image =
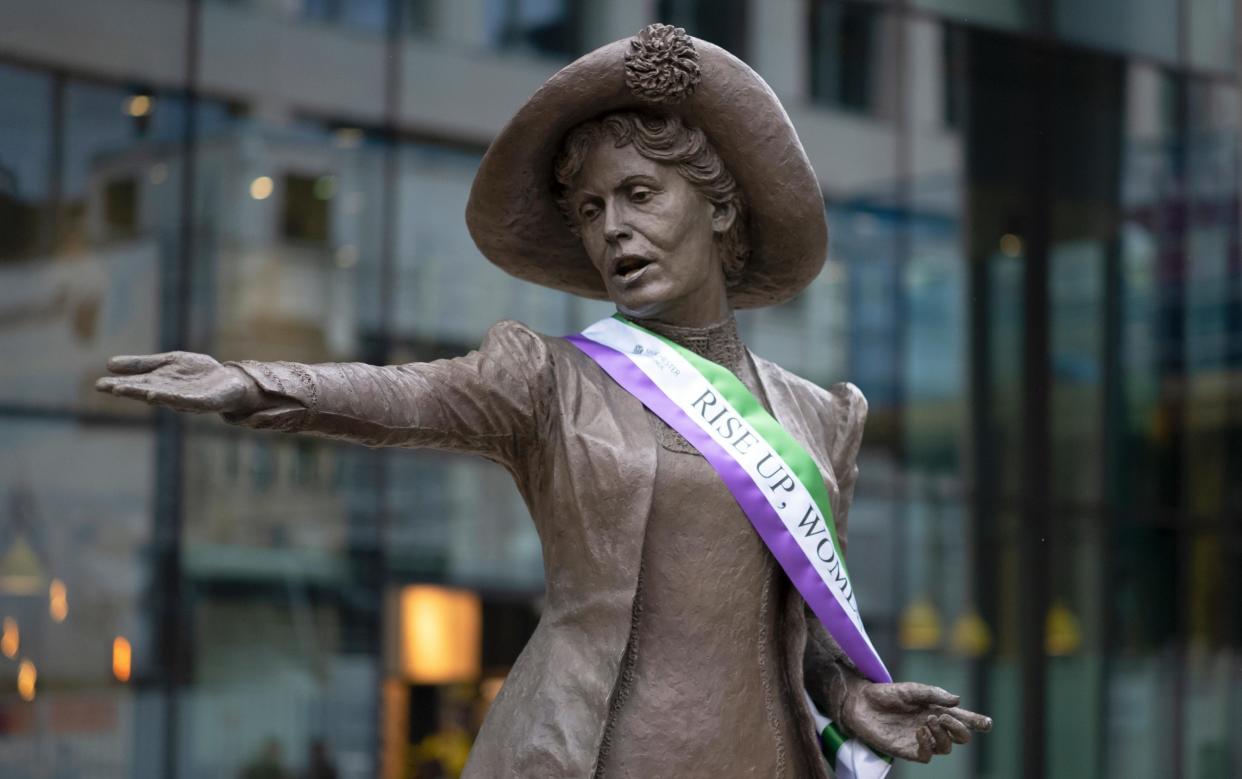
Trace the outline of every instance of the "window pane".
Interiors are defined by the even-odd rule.
[[[488,41],[493,47],[561,57],[569,57],[579,55],[582,44],[580,4],[563,0],[484,0],[484,23]]]
[[[950,21],[1017,31],[1030,29],[1033,25],[1036,0],[913,0],[914,6],[944,14]]]
[[[52,136],[52,80],[45,74],[0,64],[0,155],[0,261],[29,257],[40,251],[48,227],[47,223]]]
[[[818,103],[839,108],[863,112],[874,111],[879,103],[878,93],[882,86],[884,41],[882,35],[881,10],[869,4],[831,0],[816,0],[811,19],[811,96]]]
[[[1188,58],[1192,67],[1232,73],[1235,69],[1235,48],[1236,44],[1235,29],[1236,18],[1235,5],[1231,0],[1185,0],[1188,4],[1189,47]]]
[[[151,577],[153,438],[147,429],[89,429],[73,423],[31,421],[0,418],[0,633],[0,664],[4,669],[4,687],[0,694],[0,772],[5,776],[89,776],[110,779],[134,775],[158,753],[160,692],[149,684],[158,665],[149,601],[160,584]]]
[[[376,574],[377,540],[373,499],[375,456],[362,448],[228,429],[212,419],[188,435],[185,476],[186,510],[182,556],[188,620],[192,627],[193,685],[181,701],[188,726],[180,732],[183,758],[197,775],[242,776],[267,762],[300,771],[309,765],[315,750],[323,750],[340,766],[351,766],[360,776],[373,774],[377,735],[374,709],[380,677],[379,634],[380,590]]]
[[[662,23],[685,28],[692,36],[712,42],[740,58],[746,59],[746,36],[748,31],[745,0],[661,0],[657,3],[655,19]]]
[[[175,251],[179,208],[166,165],[152,164],[150,149],[157,144],[154,133],[175,131],[176,120],[156,121],[155,115],[175,111],[177,100],[148,95],[144,104],[134,105],[135,93],[125,89],[71,81],[65,84],[64,146],[55,253],[0,264],[0,310],[12,312],[0,333],[1,401],[49,407],[93,408],[138,415],[146,413],[140,406],[94,392],[93,385],[110,355],[157,351],[158,342],[158,283],[164,258]],[[20,107],[14,124],[5,118],[1,132],[24,133]],[[49,125],[40,132],[48,138],[56,137]]]
[[[1178,51],[1177,31],[1179,27],[1177,0],[1094,0],[1090,2],[1079,2],[1075,0],[1056,0],[1056,32],[1066,40],[1115,52],[1136,54],[1151,57],[1170,63],[1176,63]]]

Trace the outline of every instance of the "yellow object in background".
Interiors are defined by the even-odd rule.
[[[937,648],[940,644],[942,632],[940,615],[933,603],[925,599],[912,602],[903,612],[899,622],[899,645],[906,650],[928,650]]]
[[[992,638],[990,629],[976,609],[971,608],[960,615],[953,625],[950,641],[952,652],[962,656],[976,658],[986,655],[991,647]]]
[[[1053,656],[1064,656],[1076,653],[1080,647],[1082,642],[1081,629],[1077,618],[1069,608],[1063,603],[1058,601],[1052,604],[1047,614],[1045,628],[1045,648],[1048,655]]]

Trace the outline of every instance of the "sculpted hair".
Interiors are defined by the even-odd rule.
[[[579,124],[566,135],[554,163],[556,201],[569,227],[578,235],[578,221],[568,201],[574,182],[592,148],[603,138],[611,139],[617,148],[632,144],[641,155],[650,160],[671,165],[709,201],[719,205],[733,204],[737,216],[729,230],[718,236],[726,281],[730,286],[739,280],[750,249],[746,231],[746,206],[741,190],[702,131],[686,125],[676,116],[628,111],[614,113]]]

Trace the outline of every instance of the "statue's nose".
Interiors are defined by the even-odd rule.
[[[607,242],[615,244],[623,239],[632,237],[631,229],[617,208],[610,205],[606,207],[604,230],[604,236]]]

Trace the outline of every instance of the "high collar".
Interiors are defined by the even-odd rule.
[[[669,339],[700,356],[725,367],[736,374],[742,366],[747,351],[740,337],[735,317],[731,314],[723,320],[703,327],[690,327],[674,325],[655,320],[627,317],[632,322],[659,335]]]

